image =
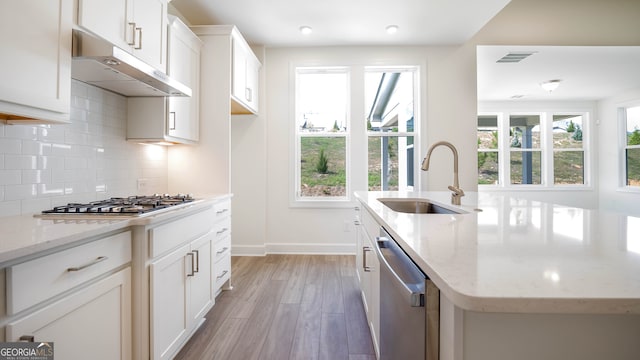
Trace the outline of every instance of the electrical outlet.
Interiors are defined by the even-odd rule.
[[[137,190],[142,193],[146,191],[148,187],[148,179],[142,178],[138,179],[137,180]]]

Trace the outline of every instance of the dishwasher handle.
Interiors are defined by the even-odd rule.
[[[392,246],[397,246],[394,241],[384,236],[376,237],[376,251],[380,262],[380,266],[385,268],[392,276],[396,283],[396,287],[400,287],[405,294],[411,307],[425,307],[425,295],[424,286],[403,281],[396,271],[387,260],[385,256],[385,252],[393,252],[398,256],[397,251],[390,250]],[[408,257],[405,259],[399,259],[402,261],[411,261]],[[401,249],[398,248],[398,250],[405,256]]]

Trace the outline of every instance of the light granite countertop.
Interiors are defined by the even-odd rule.
[[[462,206],[450,205],[449,192],[428,192],[410,193],[388,192],[356,192],[356,196],[378,223],[382,224],[411,258],[455,305],[465,310],[489,312],[542,313],[594,313],[611,314],[640,313],[640,218],[636,217],[515,198],[495,193],[470,193],[462,199]],[[450,208],[464,211],[464,214],[410,214],[393,211],[376,199],[385,197],[426,198]]]
[[[178,217],[185,216],[211,206],[217,201],[230,195],[215,195],[183,205],[178,205],[170,208],[156,211],[141,216],[57,215],[49,215],[45,217],[30,215],[0,217],[0,267],[4,267],[26,259],[53,251],[57,249],[72,246],[76,243],[134,226],[142,225],[147,226],[172,220]]]

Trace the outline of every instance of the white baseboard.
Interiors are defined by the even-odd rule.
[[[265,245],[232,245],[231,254],[233,256],[262,256],[266,255]]]
[[[326,244],[292,243],[270,243],[263,245],[232,245],[232,256],[263,256],[269,254],[302,254],[325,255],[355,255],[355,244]]]

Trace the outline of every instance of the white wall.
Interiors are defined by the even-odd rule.
[[[77,81],[72,81],[71,114],[71,125],[0,125],[0,216],[7,216],[34,213],[71,202],[85,202],[117,196],[137,195],[137,178],[147,178],[147,186],[143,193],[165,193],[167,186],[167,171],[166,148],[157,146],[135,144],[126,142],[126,98]]]

